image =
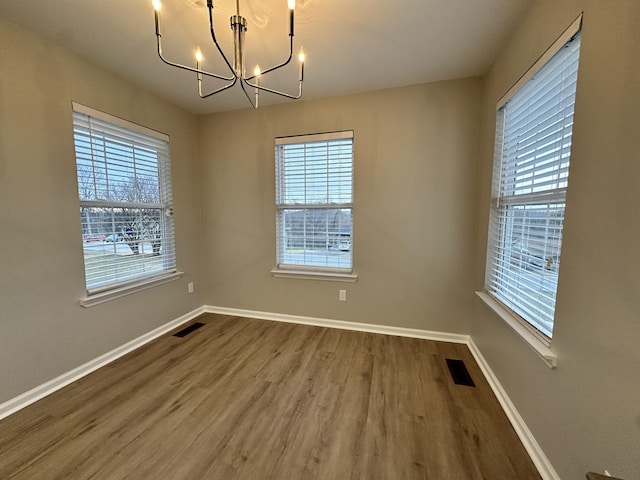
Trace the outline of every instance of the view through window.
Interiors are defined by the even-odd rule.
[[[352,269],[353,235],[353,131],[335,133],[276,138],[277,256],[278,268],[287,269],[323,270],[350,273]]]
[[[495,159],[486,284],[487,291],[517,315],[528,326],[544,340],[552,338],[560,261],[565,207],[568,182],[574,107],[580,45],[579,29],[559,49],[544,65],[527,74],[531,77],[521,86],[498,108],[497,117]]]
[[[175,249],[172,212],[172,203],[168,137],[160,133],[74,103],[73,123],[85,271],[87,291],[92,294],[175,271]]]

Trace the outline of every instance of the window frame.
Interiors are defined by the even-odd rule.
[[[292,277],[306,279],[317,279],[335,281],[356,281],[357,277],[354,273],[353,264],[353,213],[354,171],[354,130],[280,137],[275,138],[276,236],[276,268],[270,272],[276,277]],[[306,231],[307,214],[322,216],[322,211],[326,209],[327,221],[330,211],[335,210],[348,218],[349,227],[348,252],[348,265],[340,265],[345,254],[338,253],[337,265],[330,265],[328,252],[325,256],[325,264],[315,263],[291,263],[286,256],[284,243],[286,236],[284,232],[287,227],[286,213],[293,214],[304,216],[302,258],[303,262],[307,260],[307,255],[314,256],[307,244],[310,239]],[[347,162],[341,160],[336,170],[332,171],[327,167],[333,155],[316,157],[316,161],[327,161],[326,181],[308,180],[313,175],[307,172],[306,167],[309,161],[307,150],[313,148],[314,144],[325,145],[328,151],[346,140],[348,141],[349,155]],[[287,159],[285,152],[286,147],[299,148],[304,159],[304,174],[300,175],[305,191],[304,199],[292,201],[287,192],[294,188],[293,175],[287,168],[292,169],[293,160],[286,166]],[[313,186],[322,185],[328,192],[326,201],[319,201],[313,198],[307,199],[306,190],[311,182],[316,182]],[[350,187],[347,197],[341,188],[338,200],[329,198],[335,194],[329,190],[338,182],[345,181],[344,173],[340,168],[348,168],[348,183]],[[329,248],[331,234],[328,227],[322,232],[327,252]],[[340,249],[341,233],[333,234],[337,237],[335,249]]]
[[[559,237],[553,239],[559,243],[553,247],[557,249],[557,261],[560,254],[568,178],[571,138],[568,142],[569,148],[566,157],[566,168],[563,164],[562,153],[566,142],[562,139],[559,160],[554,160],[559,170],[564,168],[562,180],[557,180],[556,188],[536,187],[533,179],[531,190],[528,194],[501,196],[501,192],[507,190],[503,173],[505,157],[503,150],[504,146],[504,110],[510,101],[541,72],[546,73],[545,68],[553,57],[581,33],[582,15],[580,15],[510,89],[497,103],[494,160],[492,180],[491,210],[489,222],[484,292],[476,292],[481,299],[516,331],[552,368],[556,366],[556,358],[549,348],[552,340],[556,306],[557,280],[554,287],[550,330],[541,328],[542,318],[526,319],[527,309],[522,307],[522,296],[527,293],[516,289],[520,304],[508,300],[498,291],[501,287],[496,284],[502,279],[496,270],[505,270],[506,259],[511,259],[516,248],[505,241],[510,238],[509,223],[522,227],[528,225],[524,219],[519,225],[516,215],[507,210],[519,203],[532,211],[545,205],[550,212],[555,205],[562,209],[562,220],[559,227]],[[549,225],[550,213],[545,218],[547,222],[544,243],[545,253],[550,241]],[[538,129],[535,134],[540,135],[541,125],[536,125]],[[544,270],[547,265],[543,262],[539,269]],[[513,158],[512,165],[518,165],[517,160]],[[508,278],[505,283],[512,281]]]
[[[183,276],[176,268],[176,255],[169,136],[165,134],[72,101],[73,140],[80,213],[86,296],[80,300],[81,305],[87,307],[174,280]],[[87,208],[102,211],[102,215],[128,215],[139,222],[143,222],[145,217],[155,225],[154,235],[150,239],[141,234],[126,242],[133,255],[141,254],[128,264],[143,272],[107,274],[107,269],[115,267],[109,264],[91,277],[86,251],[83,213]],[[121,179],[139,181],[145,176],[134,171],[141,165],[150,169],[145,172],[155,181],[149,186],[152,198],[140,199],[141,194],[135,194],[135,198],[119,199],[111,193],[109,182],[109,170],[133,171],[133,174],[121,173]],[[90,168],[91,182],[95,185],[93,195],[82,192],[80,183],[81,167]],[[115,240],[120,233],[115,227],[100,234],[113,235]],[[107,178],[96,180],[96,171],[100,169]],[[116,242],[112,241],[114,254],[118,254]],[[103,238],[102,245],[105,251],[107,242]],[[138,155],[149,156],[137,161]],[[152,255],[147,254],[151,247]],[[116,152],[118,148],[126,149]]]

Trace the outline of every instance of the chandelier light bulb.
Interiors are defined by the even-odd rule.
[[[288,0],[288,8],[291,10],[295,9],[296,0]]]
[[[196,62],[201,63],[203,59],[203,56],[200,48],[198,47],[195,53]]]
[[[299,61],[298,72],[299,81],[301,87],[304,77],[304,68],[305,54],[303,49],[301,46],[300,51],[298,57]]]
[[[258,77],[259,76],[261,75],[261,70],[259,65],[256,65],[254,69],[254,76]]]
[[[161,9],[162,5],[160,0],[153,0],[153,7],[156,12],[159,12]]]

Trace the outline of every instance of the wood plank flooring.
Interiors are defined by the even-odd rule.
[[[466,346],[455,344],[218,315],[203,315],[196,320],[206,324],[184,338],[164,336],[5,419],[0,422],[0,478],[8,480],[68,479],[257,479],[348,479],[523,480],[540,478]],[[454,385],[444,358],[463,359],[477,387]]]

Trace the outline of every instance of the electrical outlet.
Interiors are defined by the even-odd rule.
[[[342,301],[346,301],[347,299],[347,294],[346,290],[339,290],[339,300]]]
[[[188,293],[191,294],[194,292],[194,284],[193,282],[189,282],[187,286],[188,288]]]

